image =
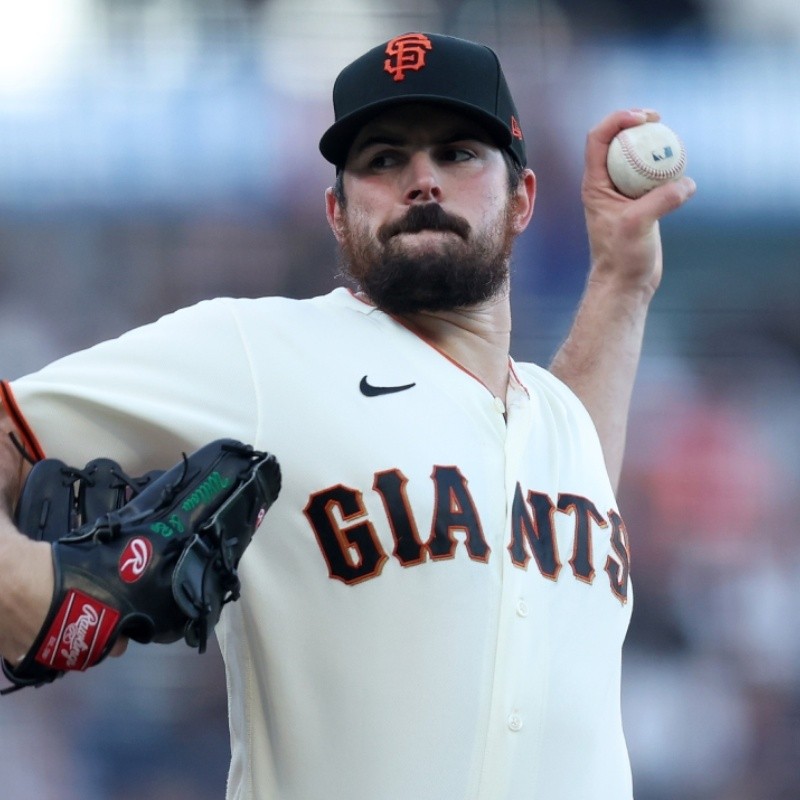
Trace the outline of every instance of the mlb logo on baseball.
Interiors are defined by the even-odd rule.
[[[686,153],[682,142],[672,129],[659,122],[649,122],[624,129],[611,141],[607,156],[607,170],[612,182],[620,193],[634,199],[642,196],[654,188],[683,176],[686,164]]]

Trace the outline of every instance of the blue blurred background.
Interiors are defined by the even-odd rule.
[[[626,107],[655,107],[685,141],[699,194],[662,226],[668,270],[652,311],[632,415],[629,448],[620,501],[632,541],[636,607],[625,651],[623,703],[638,800],[786,800],[800,798],[800,629],[797,598],[800,437],[800,47],[800,4],[795,0],[570,0],[420,1],[350,0],[28,0],[4,6],[0,38],[0,341],[0,375],[13,378],[64,354],[208,296],[279,294],[305,297],[337,286],[334,243],[324,221],[323,192],[333,174],[315,146],[331,117],[328,95],[337,70],[368,47],[405,30],[423,29],[481,39],[499,51],[515,95],[539,187],[536,217],[518,246],[514,270],[514,357],[546,363],[564,335],[580,295],[588,260],[579,195],[584,134],[609,111]],[[217,651],[200,658],[186,647],[133,647],[127,656],[43,689],[10,695],[0,702],[0,796],[51,800],[218,800],[223,796],[228,750],[223,671]]]

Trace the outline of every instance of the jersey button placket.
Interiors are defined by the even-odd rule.
[[[525,421],[530,413],[528,396],[518,387],[512,385],[509,395],[508,409],[501,403],[505,411],[514,413],[513,423],[515,428],[519,425],[521,416]],[[522,595],[517,595],[513,607],[517,621],[512,624],[512,630],[516,629],[516,636],[520,636],[524,639],[530,633],[525,621],[529,613],[528,604]],[[507,460],[507,489],[510,498],[516,481],[509,482],[508,477],[517,477],[521,453],[515,450],[514,444],[519,441],[524,440],[515,436],[508,441]],[[523,717],[519,708],[512,707],[509,711],[506,721],[507,729],[513,734],[519,733],[524,726]],[[513,579],[521,577],[512,570],[508,577]],[[517,629],[517,625],[526,625],[525,629]],[[514,431],[509,431],[510,438]]]
[[[509,730],[516,733],[520,731],[523,727],[523,722],[522,718],[518,712],[514,710],[508,717],[507,722]]]
[[[476,800],[490,800],[510,796],[509,788],[514,782],[515,762],[520,758],[526,758],[520,749],[524,744],[525,732],[522,725],[535,725],[535,709],[533,720],[528,717],[531,688],[526,654],[531,645],[531,620],[522,618],[519,612],[529,578],[527,571],[514,566],[505,551],[513,524],[512,514],[518,482],[524,470],[522,465],[531,424],[530,402],[526,392],[512,381],[505,403],[499,398],[492,398],[492,410],[501,424],[505,450],[505,486],[506,504],[503,522],[503,557],[500,561],[501,577],[501,593],[498,622],[499,626],[497,648],[495,654],[495,677],[492,695],[491,725],[486,742],[484,761]]]
[[[519,710],[513,709],[507,718],[507,727],[512,733],[516,733],[522,730],[523,726],[523,720]],[[523,597],[518,597],[515,608],[516,615],[520,620],[524,620],[529,615],[529,608],[527,603]]]

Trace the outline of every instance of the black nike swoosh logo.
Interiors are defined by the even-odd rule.
[[[375,386],[369,383],[366,374],[361,380],[359,386],[361,393],[367,397],[373,397],[405,391],[415,386],[416,382],[397,386]]]

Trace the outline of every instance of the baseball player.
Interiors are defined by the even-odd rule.
[[[326,193],[326,213],[354,286],[309,299],[215,299],[199,303],[3,386],[4,425],[32,455],[82,463],[102,453],[134,473],[161,467],[210,440],[228,436],[276,454],[284,478],[281,493],[241,562],[242,599],[225,607],[217,632],[227,671],[232,751],[227,797],[232,800],[618,800],[633,796],[620,711],[620,652],[632,608],[629,535],[615,499],[627,409],[649,301],[661,278],[658,218],[681,206],[695,190],[687,178],[633,201],[614,192],[604,166],[608,143],[620,129],[658,117],[652,112],[622,111],[609,115],[588,137],[583,193],[592,251],[591,275],[572,332],[549,370],[510,358],[509,261],[512,245],[534,214],[535,175],[527,166],[524,130],[496,56],[482,45],[438,34],[404,33],[366,53],[340,72],[333,90],[335,121],[321,138],[320,151],[336,168],[336,185]],[[7,515],[0,536],[0,654],[12,661],[28,651],[50,603],[52,576],[47,546],[16,534]],[[17,449],[3,442],[2,479],[9,510],[26,471]]]

